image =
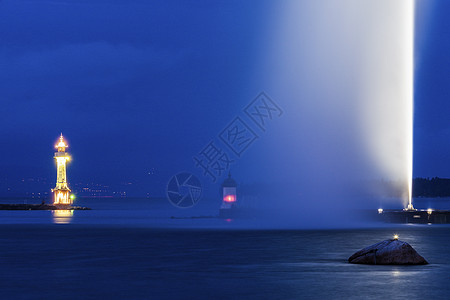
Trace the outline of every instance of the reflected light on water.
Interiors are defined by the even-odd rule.
[[[53,210],[52,213],[53,219],[53,223],[58,224],[68,224],[72,221],[73,215],[73,210]]]
[[[396,270],[397,271],[392,271],[391,273],[394,277],[398,277],[400,274],[400,272]]]

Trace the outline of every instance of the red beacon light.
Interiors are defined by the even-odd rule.
[[[227,195],[224,197],[224,201],[229,203],[233,203],[236,202],[236,198],[235,195]]]

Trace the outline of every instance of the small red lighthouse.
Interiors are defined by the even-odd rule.
[[[223,217],[231,217],[234,213],[235,210],[237,206],[237,192],[236,194],[237,185],[236,181],[232,178],[230,172],[227,177],[222,184],[222,203],[220,209],[220,216]]]

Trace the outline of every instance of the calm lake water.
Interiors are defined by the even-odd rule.
[[[319,230],[256,230],[227,228],[225,220],[207,219],[189,219],[175,220],[163,215],[148,212],[145,208],[148,202],[136,200],[135,205],[111,205],[107,210],[77,211],[72,215],[58,216],[46,211],[0,211],[0,299],[362,299],[426,299],[430,298],[445,299],[450,293],[450,227],[446,225],[392,225],[383,228]],[[431,263],[424,266],[368,266],[347,264],[347,258],[361,248],[391,237],[395,233],[400,234],[400,239],[410,244]],[[205,226],[211,229],[198,229]]]

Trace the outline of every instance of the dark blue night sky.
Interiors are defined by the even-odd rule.
[[[152,192],[162,194],[169,177],[180,170],[197,171],[191,158],[222,130],[263,88],[253,85],[254,70],[275,2],[258,1],[10,1],[2,0],[0,4],[0,92],[1,107],[0,128],[1,135],[0,176],[53,178],[55,171],[52,155],[53,146],[61,132],[66,136],[73,159],[68,173],[72,181],[93,181],[109,184],[131,181],[147,182]],[[450,18],[450,0],[427,1],[426,18],[417,12],[415,106],[414,177],[450,177],[450,72]]]
[[[450,108],[450,21],[447,16],[450,11],[450,2],[443,0],[438,1],[419,1],[416,28],[416,58],[415,77],[414,152],[414,172],[416,177],[432,177],[436,176],[445,177],[450,177],[450,120],[449,116]]]

